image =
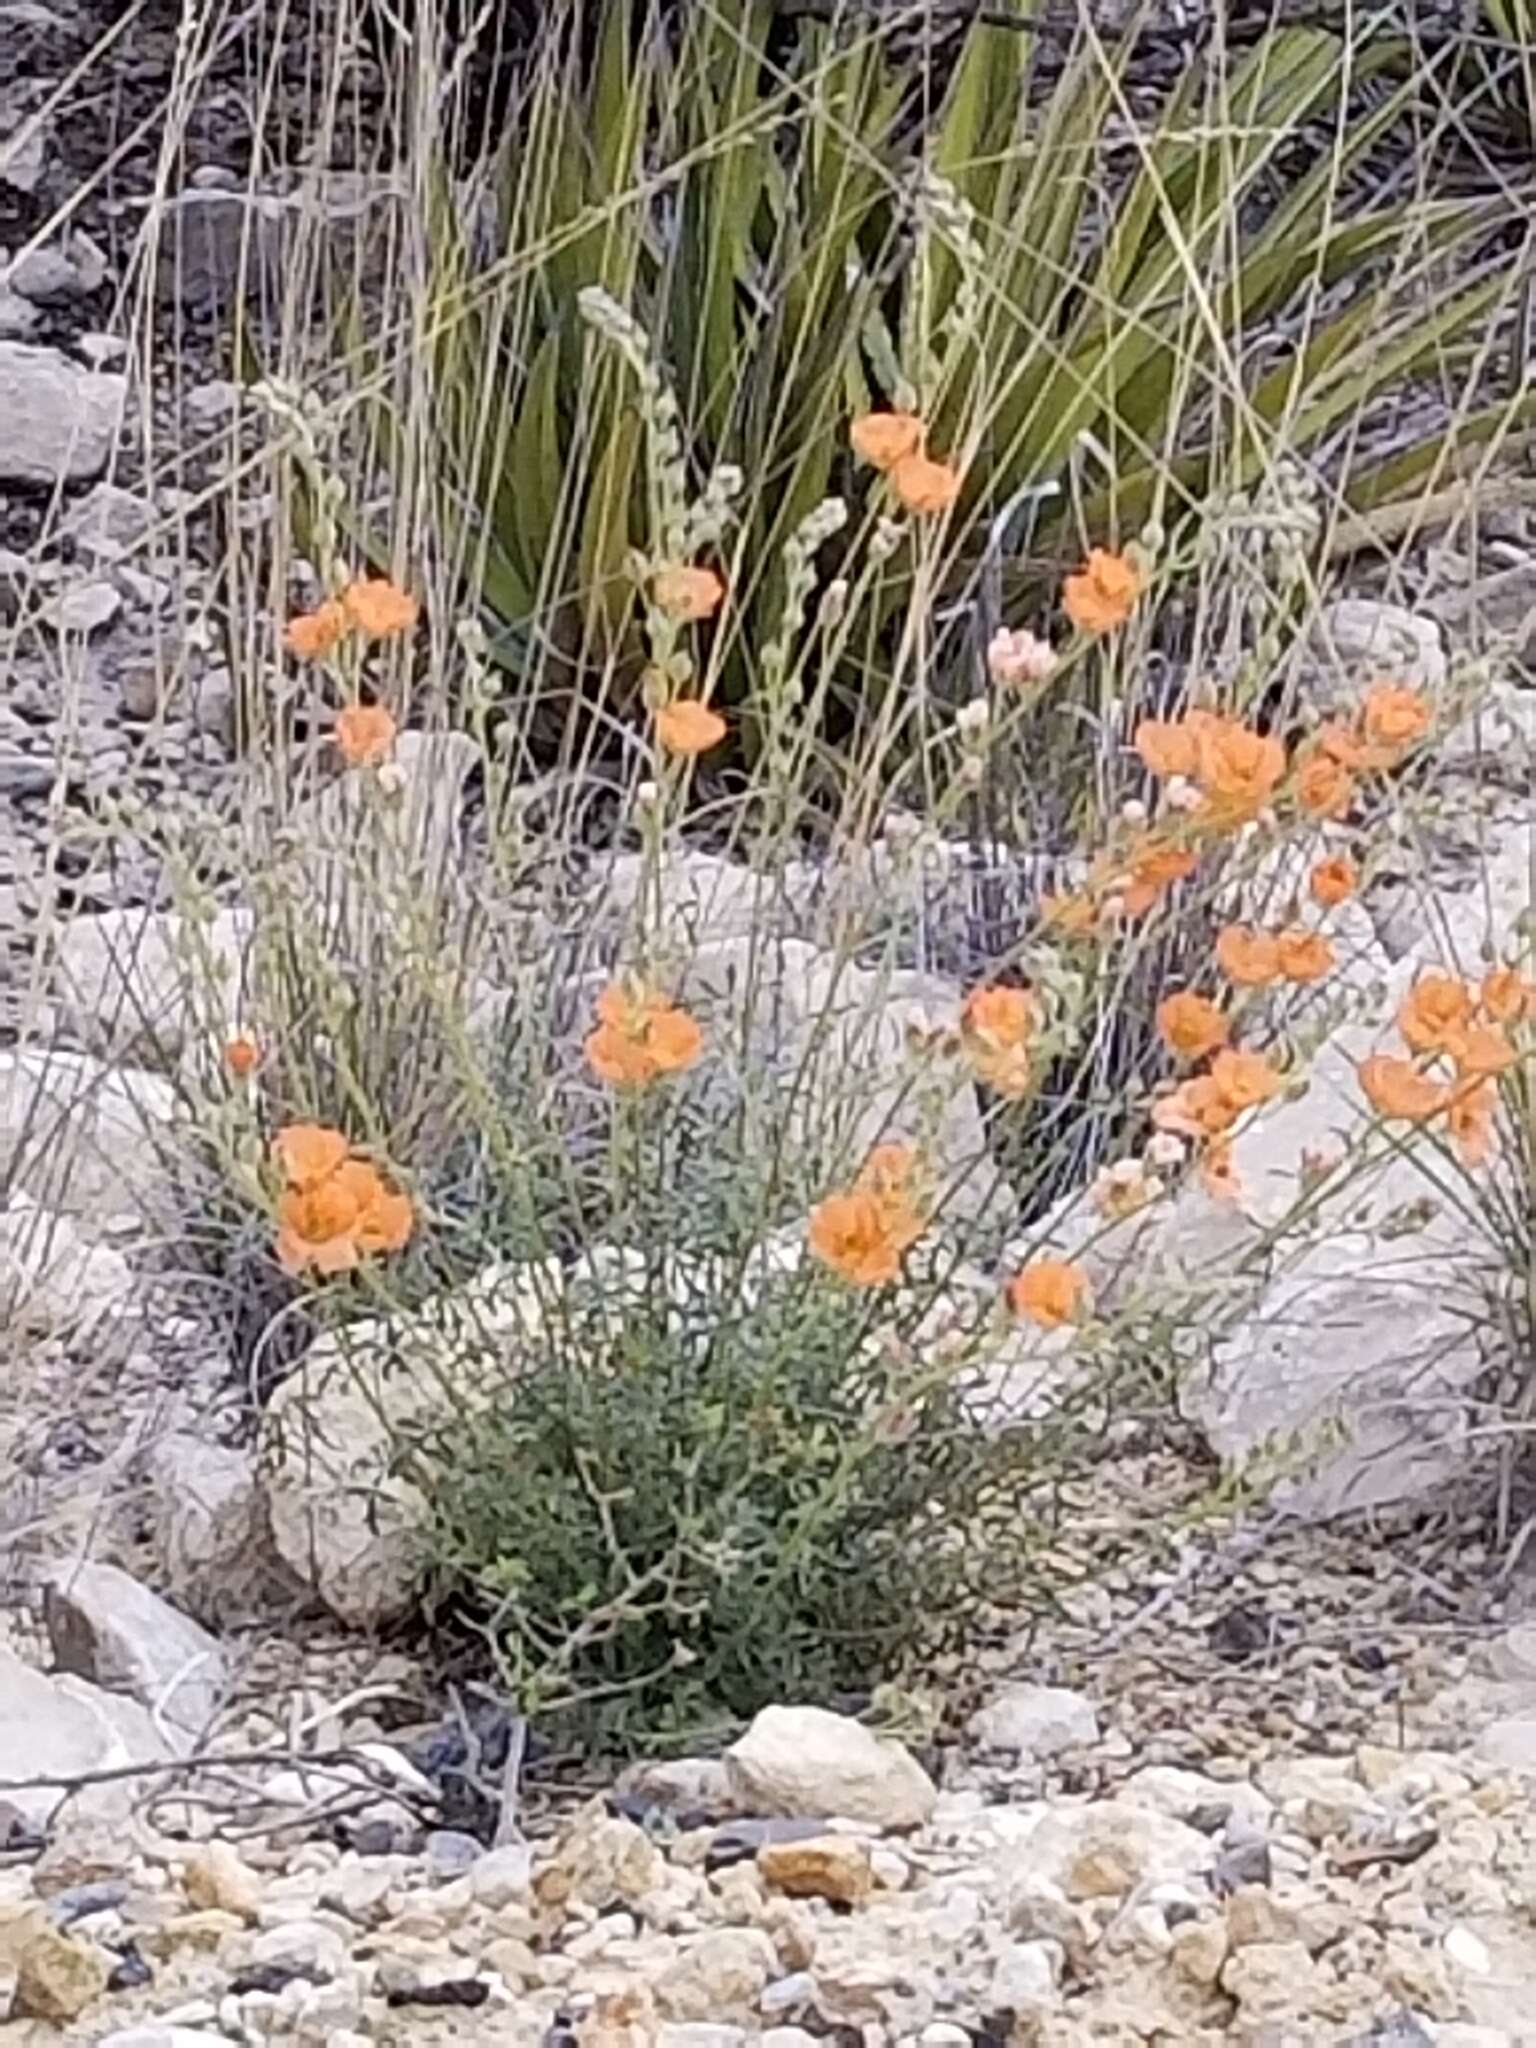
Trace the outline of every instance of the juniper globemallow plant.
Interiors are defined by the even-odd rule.
[[[1076,1262],[1041,1256],[1027,1263],[1009,1282],[1006,1291],[1008,1303],[1017,1316],[1047,1330],[1055,1330],[1082,1319],[1091,1307],[1091,1288],[1086,1274]]]
[[[295,1278],[311,1269],[325,1278],[353,1270],[367,1257],[403,1249],[413,1233],[415,1217],[410,1198],[391,1184],[371,1161],[354,1154],[343,1133],[325,1125],[299,1124],[283,1127],[273,1139],[273,1156],[286,1184],[278,1198],[275,1249],[280,1265]]]
[[[655,714],[655,728],[657,740],[666,752],[684,758],[696,757],[719,746],[727,736],[727,723],[723,716],[696,699],[677,699],[660,707]]]
[[[337,715],[334,731],[337,746],[349,767],[376,766],[388,760],[393,751],[397,735],[396,721],[387,708],[378,704],[353,703],[344,707]]]
[[[1071,623],[1081,632],[1093,637],[1101,637],[1125,625],[1132,615],[1143,588],[1143,576],[1134,562],[1127,555],[1103,548],[1093,548],[1081,569],[1066,578],[1063,585],[1063,606]]]
[[[612,1087],[625,1090],[645,1088],[662,1077],[684,1071],[695,1063],[702,1052],[703,1034],[696,1018],[641,982],[616,982],[600,994],[596,1006],[598,1022],[583,1044],[588,1064],[599,1078]]]

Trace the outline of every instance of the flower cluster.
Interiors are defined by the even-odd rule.
[[[902,1142],[889,1142],[873,1148],[852,1186],[826,1197],[812,1212],[807,1239],[815,1256],[845,1280],[856,1286],[884,1286],[899,1278],[904,1257],[921,1238],[927,1226],[929,1206],[920,1188],[920,1163],[916,1150]]]
[[[1370,1106],[1387,1119],[1421,1123],[1441,1117],[1463,1163],[1470,1167],[1484,1163],[1492,1153],[1496,1077],[1514,1065],[1519,1055],[1510,1034],[1536,1012],[1536,987],[1514,966],[1491,969],[1475,987],[1454,976],[1436,972],[1420,976],[1399,1007],[1398,1030],[1414,1057],[1378,1053],[1362,1062],[1357,1072]]]
[[[958,499],[962,479],[953,464],[931,458],[926,452],[927,423],[918,415],[904,410],[868,413],[854,420],[849,433],[855,454],[885,475],[892,492],[906,509],[923,516],[946,511]]]
[[[976,1077],[1001,1097],[1020,1099],[1030,1091],[1034,1076],[1031,1048],[1042,1022],[1036,998],[1026,989],[1008,986],[985,986],[972,990],[961,1009],[960,1045]]]
[[[403,635],[413,630],[420,610],[416,600],[387,579],[380,578],[358,578],[349,583],[338,597],[327,600],[311,612],[293,618],[286,629],[285,642],[290,652],[300,659],[315,660],[328,656],[344,641],[355,634],[371,641]]]
[[[695,1018],[637,979],[613,983],[599,995],[596,1006],[598,1022],[583,1044],[586,1058],[593,1071],[609,1086],[628,1089],[644,1088],[665,1075],[681,1072],[695,1063],[702,1049],[702,1031]]]
[[[285,1183],[277,1203],[276,1253],[283,1269],[296,1277],[311,1267],[322,1276],[354,1270],[367,1255],[402,1250],[411,1237],[415,1217],[409,1197],[391,1186],[371,1162],[355,1153],[341,1131],[315,1124],[284,1126],[273,1140],[273,1156]]]
[[[1165,1043],[1178,1059],[1208,1062],[1203,1071],[1188,1076],[1153,1103],[1152,1119],[1157,1131],[1194,1141],[1200,1149],[1199,1171],[1206,1191],[1220,1199],[1234,1199],[1241,1193],[1232,1168],[1231,1140],[1239,1120],[1249,1111],[1274,1098],[1284,1086],[1283,1078],[1267,1054],[1231,1046],[1229,1019],[1215,1002],[1192,992],[1182,990],[1164,999],[1157,1012],[1158,1029]]]

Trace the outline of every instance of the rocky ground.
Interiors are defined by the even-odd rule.
[[[958,2048],[1007,2043],[1365,2043],[1480,2048],[1536,2042],[1536,1649],[1524,1572],[1484,1543],[1481,1509],[1336,1531],[1262,1512],[1195,1523],[1210,1473],[1162,1444],[1113,1439],[1064,1536],[1062,1611],[934,1676],[949,1711],[880,1702],[906,1741],[794,1702],[770,1711],[723,1757],[628,1771],[612,1785],[537,1756],[518,1774],[515,1728],[493,1700],[444,1697],[412,1656],[324,1619],[295,1562],[314,1537],[274,1552],[217,1320],[145,1247],[157,1193],[142,1130],[169,1115],[163,1077],[122,1061],[66,1071],[75,1220],[47,1272],[28,1262],[35,1209],[58,1191],[12,1183],[37,1071],[10,1052],[0,1073],[0,1279],[25,1278],[29,1308],[0,1338],[6,1619],[0,1662],[0,2018],[17,2044],[109,2041],[121,2048],[212,2048],[219,2042],[524,2042],[544,2048]],[[219,596],[229,534],[213,511],[238,401],[219,339],[252,147],[249,82],[234,44],[212,66],[169,189],[179,209],[148,332],[121,297],[157,181],[155,122],[179,10],[141,7],[98,62],[95,121],[64,117],[52,97],[120,11],[59,0],[1,0],[0,189],[0,821],[0,1043],[40,1016],[41,936],[71,921],[88,959],[97,915],[166,899],[157,843],[134,822],[135,803],[212,830],[241,796]],[[1416,566],[1405,660],[1496,628],[1513,642],[1495,718],[1464,737],[1466,785],[1498,789],[1485,764],[1529,739],[1536,566],[1528,512],[1514,508],[1467,548],[1432,550]],[[1421,937],[1414,904],[1381,891],[1367,940],[1390,966]],[[79,984],[53,988],[67,1061],[86,1059]],[[340,1557],[377,1619],[372,1553]],[[271,110],[277,128],[307,91],[296,59]],[[1149,1560],[1142,1533],[1154,1502],[1177,1535]],[[1470,899],[1450,847],[1450,900]]]

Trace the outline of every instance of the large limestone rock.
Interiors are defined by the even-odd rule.
[[[21,1767],[13,1775],[62,1778],[134,1764],[169,1760],[174,1753],[162,1731],[143,1705],[72,1676],[50,1677],[0,1648],[0,1757]],[[87,1787],[71,1801],[70,1813],[78,1819],[119,1819],[129,1811],[142,1789],[131,1780]],[[5,1798],[33,1825],[43,1826],[58,1803],[63,1787],[8,1793]]]
[[[87,1236],[70,1220],[17,1193],[0,1212],[0,1326],[52,1336],[100,1331],[132,1311],[137,1293],[134,1275],[122,1253]]]
[[[263,1419],[261,1455],[271,1532],[281,1561],[317,1593],[339,1620],[364,1628],[398,1619],[410,1609],[418,1566],[418,1543],[430,1510],[427,1495],[401,1466],[412,1461],[420,1477],[435,1423],[489,1402],[518,1370],[519,1348],[535,1335],[560,1284],[558,1272],[542,1265],[491,1268],[467,1287],[439,1297],[408,1317],[364,1319],[317,1339],[296,1371],[278,1389]]]
[[[89,1041],[119,1054],[133,1047],[161,1060],[174,1057],[197,1030],[223,1039],[235,1029],[244,964],[254,927],[250,912],[240,909],[219,910],[205,924],[177,914],[130,909],[71,919],[61,930],[53,961],[53,995],[62,1015]]]
[[[1435,698],[1444,690],[1448,677],[1448,664],[1439,623],[1434,618],[1376,599],[1354,597],[1337,600],[1322,609],[1310,635],[1307,692],[1313,703],[1329,714],[1358,702],[1362,690],[1377,680],[1389,680],[1417,688]]]
[[[931,1814],[938,1794],[927,1774],[900,1742],[879,1739],[855,1721],[820,1708],[777,1706],[761,1709],[746,1732],[725,1754],[732,1794],[742,1811],[759,1814],[851,1819],[897,1832],[921,1827]]]
[[[122,421],[128,386],[123,375],[84,371],[58,351],[13,340],[0,340],[0,416],[7,424],[0,442],[0,486],[20,485],[50,489],[62,482],[87,481],[101,474],[111,456]]]
[[[126,1693],[192,1737],[204,1732],[221,1703],[227,1676],[221,1647],[209,1633],[116,1566],[83,1561],[56,1567],[45,1582],[45,1618],[57,1668],[90,1680],[108,1690]]]
[[[301,1587],[274,1549],[265,1496],[253,1459],[245,1452],[208,1443],[191,1434],[176,1433],[153,1444],[146,1458],[150,1529],[162,1580],[172,1598],[191,1615],[213,1627],[252,1621],[293,1600]]]
[[[172,1191],[167,1155],[175,1124],[176,1096],[168,1081],[149,1072],[105,1064],[87,1056],[51,1049],[47,1051],[0,1053],[0,1181],[86,1226],[129,1215],[157,1218],[167,1213]]]

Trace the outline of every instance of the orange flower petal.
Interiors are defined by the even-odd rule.
[[[239,1034],[227,1041],[223,1049],[223,1060],[227,1071],[237,1078],[243,1079],[254,1073],[260,1063],[260,1049],[255,1040],[246,1034]]]
[[[393,748],[397,733],[396,720],[383,705],[350,704],[337,715],[334,730],[337,745],[348,766],[377,765],[388,758]]]
[[[1063,581],[1063,604],[1071,623],[1081,631],[1094,636],[1106,634],[1125,624],[1132,614],[1142,589],[1142,577],[1134,564],[1125,555],[1098,548],[1092,549],[1083,568]]]
[[[1358,873],[1353,862],[1344,855],[1325,858],[1316,863],[1310,872],[1308,887],[1313,900],[1324,907],[1333,908],[1352,897],[1358,888]]]
[[[1255,931],[1245,925],[1229,925],[1222,931],[1216,942],[1215,955],[1217,963],[1229,980],[1241,986],[1254,987],[1268,986],[1278,979],[1281,971],[1278,943],[1272,935]]]
[[[1370,689],[1362,702],[1359,720],[1361,733],[1368,744],[1395,755],[1413,745],[1427,733],[1433,720],[1430,704],[1420,692],[1408,687],[1380,682]]]
[[[1458,1072],[1463,1078],[1492,1076],[1511,1068],[1519,1055],[1498,1026],[1473,1023],[1455,1031],[1448,1039],[1445,1048],[1450,1054]]]
[[[273,1139],[273,1152],[289,1184],[298,1189],[311,1188],[333,1175],[347,1159],[350,1147],[342,1133],[332,1128],[313,1124],[294,1124],[281,1128]]]
[[[685,757],[697,756],[718,746],[727,736],[726,720],[709,707],[693,699],[681,699],[660,707],[655,717],[657,739],[668,752]]]
[[[331,652],[348,631],[350,623],[349,615],[342,603],[333,599],[325,602],[312,612],[300,615],[289,621],[284,637],[288,650],[298,658],[308,660],[320,659]]]
[[[1162,778],[1178,776],[1193,777],[1196,766],[1195,733],[1186,722],[1166,722],[1143,720],[1137,726],[1133,741],[1136,751],[1150,772]]]
[[[1362,1089],[1373,1108],[1384,1117],[1403,1120],[1421,1121],[1438,1113],[1448,1105],[1448,1090],[1422,1073],[1409,1061],[1389,1055],[1376,1055],[1362,1062],[1358,1070]]]
[[[1536,986],[1515,966],[1502,966],[1485,973],[1480,986],[1480,999],[1483,1010],[1495,1022],[1513,1025],[1536,1006]]]
[[[1008,1283],[1007,1298],[1015,1313],[1045,1329],[1056,1329],[1080,1318],[1091,1305],[1091,1287],[1081,1267],[1072,1262],[1043,1256],[1030,1262]]]
[[[1347,767],[1323,748],[1318,747],[1306,754],[1298,768],[1293,785],[1296,802],[1303,811],[1313,817],[1335,819],[1344,817],[1352,806],[1356,791],[1355,779]]]
[[[856,1189],[827,1197],[812,1213],[807,1237],[813,1254],[847,1281],[858,1286],[882,1286],[899,1279],[903,1247],[891,1230],[890,1218],[880,1197],[866,1190]]]
[[[1283,1078],[1265,1054],[1230,1048],[1217,1053],[1212,1061],[1208,1077],[1219,1101],[1234,1117],[1273,1098],[1284,1086]]]
[[[1225,1044],[1229,1031],[1228,1021],[1213,1000],[1189,991],[1181,991],[1164,998],[1156,1012],[1158,1030],[1166,1045],[1178,1056],[1189,1059],[1201,1058]]]
[[[901,457],[889,471],[890,484],[901,503],[909,510],[920,515],[937,515],[952,506],[960,494],[962,482],[959,472],[950,464],[934,460],[917,452]]]
[[[1427,973],[1416,982],[1398,1009],[1397,1023],[1407,1044],[1417,1053],[1450,1051],[1454,1040],[1471,1021],[1474,1004],[1472,992],[1460,979],[1439,973]]]
[[[1335,966],[1335,950],[1329,939],[1322,934],[1293,927],[1281,933],[1277,941],[1277,952],[1280,971],[1285,980],[1300,984],[1308,984],[1324,978]]]
[[[925,434],[924,422],[916,414],[900,411],[871,412],[854,420],[850,428],[850,440],[855,453],[862,459],[881,471],[889,471],[900,461],[920,452]]]
[[[659,571],[652,581],[652,595],[657,607],[671,617],[684,621],[699,622],[709,618],[717,611],[726,594],[726,587],[722,578],[711,568],[674,564]]]
[[[415,626],[419,612],[417,600],[385,578],[356,579],[343,593],[341,602],[351,623],[368,638],[381,639],[409,633]]]
[[[1037,1004],[1028,990],[1012,986],[990,985],[976,988],[969,993],[962,1008],[962,1030],[997,1047],[1017,1047],[1028,1043],[1038,1032],[1040,1020]]]

